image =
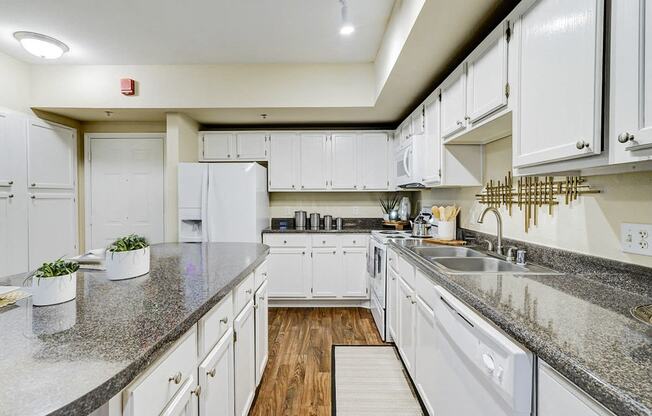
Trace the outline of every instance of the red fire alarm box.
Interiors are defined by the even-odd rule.
[[[124,95],[130,96],[131,95],[135,95],[135,81],[132,79],[128,78],[124,78],[120,80],[121,92]]]

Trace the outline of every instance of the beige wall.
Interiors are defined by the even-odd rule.
[[[270,193],[270,217],[294,217],[294,210],[306,210],[308,213],[317,212],[322,215],[331,215],[334,217],[342,217],[359,218],[363,217],[372,218],[378,218],[382,217],[382,212],[378,199],[384,194],[380,193],[347,193],[343,192],[329,193]]]
[[[22,113],[31,114],[30,105],[30,74],[29,65],[21,62],[4,54],[0,53],[0,108],[5,108]]]
[[[511,218],[504,208],[500,209],[503,219],[505,236],[514,239],[622,261],[652,267],[652,257],[622,253],[620,249],[620,223],[625,222],[652,224],[652,171],[626,174],[594,176],[588,177],[588,184],[597,189],[601,190],[601,194],[592,194],[581,196],[569,206],[562,204],[554,209],[552,217],[548,215],[546,209],[541,209],[538,216],[539,224],[524,233],[524,216],[515,206]],[[489,215],[482,225],[475,222],[485,206],[476,202],[473,195],[481,190],[475,187],[465,189],[447,189],[423,191],[420,198],[427,204],[454,203],[461,205],[460,226],[478,231],[495,234],[496,230],[495,220]],[[486,148],[485,181],[502,179],[511,167],[511,139],[507,138],[489,144]]]

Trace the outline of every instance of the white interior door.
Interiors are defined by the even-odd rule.
[[[87,239],[87,248],[98,248],[105,247],[116,238],[133,233],[145,236],[153,243],[164,242],[164,218],[163,163],[163,138],[90,138],[90,195],[86,195],[90,200],[90,234]]]

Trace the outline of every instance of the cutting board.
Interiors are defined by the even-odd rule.
[[[422,240],[423,242],[437,244],[446,245],[457,246],[466,245],[467,243],[466,241],[460,240],[441,240],[434,238],[428,238],[430,239],[426,239]]]

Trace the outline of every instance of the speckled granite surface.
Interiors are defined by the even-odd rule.
[[[422,243],[413,240],[403,241],[397,240],[389,243],[438,284],[472,307],[608,408],[618,415],[652,415],[652,327],[634,319],[629,313],[630,307],[652,302],[645,292],[633,292],[628,289],[643,284],[626,282],[622,288],[617,288],[613,282],[605,283],[595,278],[574,274],[547,275],[490,274],[482,275],[447,275],[409,249]],[[623,274],[620,280],[628,280]],[[652,285],[652,278],[647,284]]]
[[[373,230],[388,229],[382,225],[382,218],[343,218],[344,225],[342,230],[335,230],[335,224],[333,224],[333,229],[329,231],[323,230],[323,219],[322,217],[321,225],[319,230],[313,230],[309,228],[305,230],[294,230],[294,218],[272,218],[270,227],[262,232],[265,233],[368,233]],[[285,221],[288,225],[288,229],[283,230],[279,229],[281,221]]]
[[[107,401],[122,389],[159,356],[264,260],[269,250],[266,245],[250,243],[173,244],[152,245],[151,271],[148,275],[121,281],[109,281],[100,273],[78,272],[77,299],[60,305],[32,308],[25,299],[12,307],[0,309],[0,372],[3,380],[0,386],[0,415],[86,415]],[[23,276],[0,279],[0,284],[22,285]]]

